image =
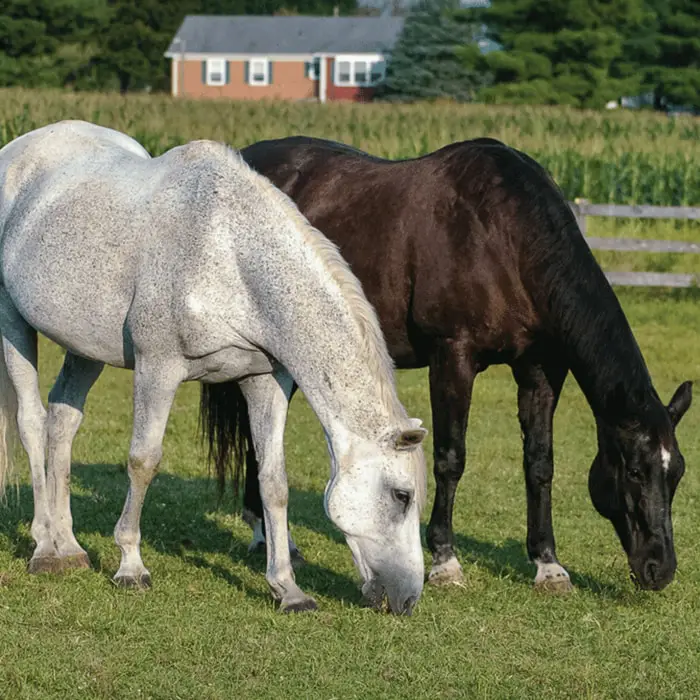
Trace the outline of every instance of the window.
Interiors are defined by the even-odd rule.
[[[305,64],[305,74],[307,78],[314,81],[319,79],[320,71],[320,58],[316,58],[311,61],[307,61]]]
[[[354,57],[340,56],[336,58],[334,66],[334,83],[339,86],[371,86],[375,85],[383,80],[385,76],[385,62],[380,56]]]
[[[341,85],[351,85],[351,69],[352,63],[349,61],[338,61],[337,63],[336,84]]]
[[[224,85],[226,82],[226,68],[225,61],[221,59],[208,59],[206,62],[206,72],[205,81],[207,85],[216,86]]]
[[[271,76],[270,61],[265,58],[258,58],[254,59],[251,59],[248,64],[248,84],[256,86],[263,86],[271,84]]]
[[[368,73],[368,62],[364,61],[358,61],[354,63],[354,82],[359,85],[363,85],[367,83],[369,78]]]

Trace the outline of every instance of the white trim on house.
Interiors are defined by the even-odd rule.
[[[177,58],[173,58],[171,62],[171,92],[172,96],[178,96],[179,83],[179,66],[180,62]]]
[[[338,54],[334,56],[333,75],[333,81],[336,86],[343,87],[351,87],[374,86],[383,80],[385,76],[386,64],[384,56],[380,54]]]
[[[313,53],[303,54],[240,54],[206,53],[187,53],[183,54],[179,53],[165,53],[166,58],[190,61],[204,61],[210,59],[222,59],[228,61],[248,61],[257,58],[265,58],[272,62],[290,62],[309,61],[318,55]]]
[[[206,85],[211,86],[222,86],[226,84],[226,78],[227,64],[226,60],[219,58],[208,58],[206,61]]]
[[[248,84],[252,86],[266,86],[270,84],[270,60],[266,57],[255,57],[248,60]]]
[[[325,103],[327,100],[327,83],[328,79],[327,62],[328,55],[323,54],[318,54],[316,58],[318,58],[319,62],[318,98],[320,103]]]

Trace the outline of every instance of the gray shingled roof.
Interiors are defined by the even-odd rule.
[[[377,53],[392,47],[403,27],[403,19],[389,16],[375,17],[233,16],[196,16],[187,16],[170,45],[166,55],[176,54],[183,49],[176,39],[184,39],[186,53],[262,54],[357,53]]]

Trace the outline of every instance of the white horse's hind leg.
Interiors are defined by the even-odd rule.
[[[147,489],[155,474],[162,455],[162,444],[169,414],[177,388],[186,375],[179,367],[173,368],[161,363],[159,367],[145,367],[137,357],[134,382],[134,424],[128,466],[130,485],[123,511],[115,529],[115,540],[122,553],[120,568],[113,578],[116,584],[127,587],[148,587],[151,583],[150,574],[143,564],[140,553],[140,517]]]
[[[259,481],[265,521],[267,556],[266,578],[275,598],[280,601],[280,610],[284,612],[297,612],[316,609],[317,605],[314,599],[304,593],[296,584],[290,558],[287,515],[288,489],[284,460],[283,441],[289,399],[293,383],[288,374],[253,376],[240,383],[247,402],[252,436],[259,465]]]
[[[34,515],[30,533],[37,544],[28,566],[29,573],[55,572],[60,571],[60,562],[53,542],[51,516],[47,493],[45,467],[46,443],[46,411],[42,403],[38,384],[37,361],[37,334],[19,315],[13,314],[12,327],[3,327],[3,348],[9,376],[15,388],[18,404],[17,423],[20,439],[29,459],[34,499]],[[4,313],[9,315],[9,311],[4,308]]]
[[[49,395],[47,484],[54,531],[54,540],[61,562],[62,569],[73,568],[90,568],[90,563],[87,554],[75,539],[70,504],[70,479],[72,442],[82,421],[85,401],[88,393],[103,369],[103,364],[85,359],[68,352],[57,380]]]

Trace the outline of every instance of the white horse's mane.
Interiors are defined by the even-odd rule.
[[[299,210],[291,198],[279,189],[267,178],[253,170],[245,161],[239,152],[222,144],[231,153],[264,193],[281,207],[285,214],[303,234],[305,241],[318,257],[346,300],[359,330],[363,355],[379,389],[380,399],[385,407],[405,425],[407,414],[397,395],[393,375],[394,365],[387,348],[376,313],[364,294],[360,283],[341,254],[338,247],[320,231],[311,225]],[[416,467],[416,496],[421,508],[425,501],[426,491],[426,466],[423,450],[412,450]]]

